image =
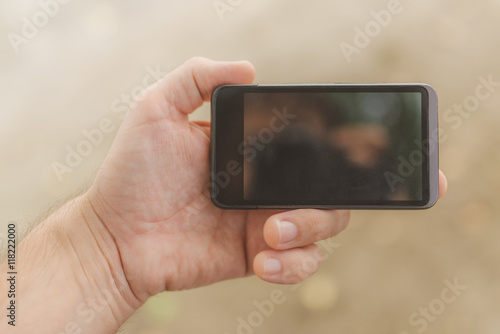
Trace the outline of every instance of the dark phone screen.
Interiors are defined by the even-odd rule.
[[[243,155],[243,197],[245,201],[281,202],[294,203],[306,199],[310,201],[344,203],[355,202],[374,203],[390,201],[421,201],[423,196],[422,181],[425,155],[422,149],[422,92],[358,92],[288,93],[244,93],[244,109],[243,125],[244,140],[238,152]]]

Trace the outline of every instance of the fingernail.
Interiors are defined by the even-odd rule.
[[[279,243],[282,244],[289,242],[293,240],[297,237],[298,233],[298,230],[295,224],[292,223],[287,221],[277,221],[277,225],[279,234]]]
[[[281,272],[282,269],[281,262],[275,258],[269,257],[265,260],[264,267],[264,271],[265,275],[273,275],[278,273]]]

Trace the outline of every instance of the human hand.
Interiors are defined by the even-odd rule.
[[[206,190],[209,179],[209,124],[205,122],[190,122],[187,115],[209,99],[213,89],[222,84],[244,84],[253,82],[254,68],[247,62],[217,62],[195,57],[147,90],[125,119],[94,184],[87,194],[96,212],[115,240],[120,256],[124,274],[135,296],[141,301],[161,291],[193,288],[222,280],[256,274],[264,280],[277,283],[297,283],[318,268],[319,262],[305,274],[294,270],[319,250],[314,242],[333,236],[346,227],[349,219],[349,211],[294,210],[289,212],[269,211],[234,211],[217,209],[210,201]]]
[[[267,281],[277,283],[298,283],[318,269],[321,257],[314,242],[335,235],[345,228],[349,219],[349,212],[304,209],[291,211],[240,211],[220,210],[212,205],[206,192],[209,179],[209,124],[205,122],[189,122],[188,115],[210,97],[212,90],[220,84],[252,83],[254,75],[253,67],[248,62],[226,63],[197,58],[189,61],[149,89],[127,116],[93,185],[85,194],[67,203],[42,223],[21,242],[18,249],[25,279],[19,281],[19,300],[26,308],[19,333],[46,332],[92,332],[113,333],[150,296],[165,290],[187,289],[227,279],[255,274]],[[446,191],[446,179],[440,172],[440,196]],[[0,282],[0,287],[6,291],[6,282]],[[0,331],[4,331],[5,323],[0,323]],[[6,272],[6,261],[0,267]],[[5,295],[0,304],[7,303]]]

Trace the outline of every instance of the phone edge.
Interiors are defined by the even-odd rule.
[[[267,209],[277,210],[282,209],[288,210],[293,209],[313,208],[318,209],[336,209],[359,210],[419,210],[428,209],[434,206],[437,202],[439,195],[439,138],[438,115],[438,99],[437,94],[433,87],[428,84],[422,83],[334,83],[332,84],[229,84],[221,85],[215,88],[211,96],[211,117],[210,164],[210,199],[213,205],[220,209],[233,210],[244,210]],[[289,86],[300,87],[357,86],[419,86],[425,89],[428,99],[428,113],[429,125],[428,129],[429,141],[428,168],[429,166],[429,199],[426,204],[419,206],[392,206],[348,205],[341,206],[331,205],[321,205],[311,206],[307,205],[273,206],[256,206],[248,205],[228,206],[218,201],[213,184],[213,172],[215,169],[215,150],[216,142],[215,135],[216,127],[215,123],[216,115],[215,110],[217,96],[222,89],[232,86],[245,87],[272,87]]]

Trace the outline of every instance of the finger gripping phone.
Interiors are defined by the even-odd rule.
[[[387,209],[424,209],[434,205],[438,197],[438,134],[437,95],[430,86],[423,84],[334,84],[330,85],[227,85],[218,87],[212,94],[211,157],[211,199],[215,206],[226,209],[281,209],[304,208]]]

